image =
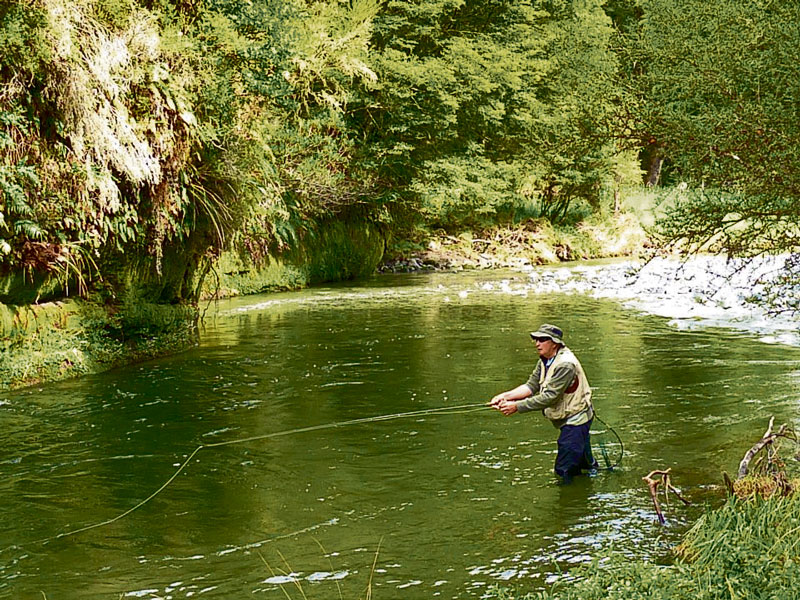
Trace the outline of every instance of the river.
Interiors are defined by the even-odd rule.
[[[373,598],[481,598],[496,584],[527,590],[542,589],[607,547],[633,557],[667,562],[669,548],[709,504],[721,503],[721,471],[735,472],[742,455],[766,428],[769,418],[798,425],[800,347],[764,341],[750,331],[707,326],[688,329],[609,299],[578,293],[531,293],[528,274],[488,273],[384,275],[359,283],[219,302],[209,308],[199,346],[178,355],[101,374],[6,394],[1,400],[3,510],[0,519],[0,597],[41,599],[198,598],[360,598],[371,584]],[[527,333],[543,322],[555,322],[565,330],[567,343],[581,359],[593,388],[598,414],[618,432],[626,446],[622,467],[561,486],[552,473],[557,431],[538,413],[506,417],[485,408],[346,425],[194,450],[201,446],[369,417],[477,404],[526,380],[537,356]],[[673,499],[660,526],[641,478],[652,469],[672,468],[673,482],[695,504],[686,508]],[[158,491],[191,455],[191,459],[170,484],[133,512],[117,518]]]

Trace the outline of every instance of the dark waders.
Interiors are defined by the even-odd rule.
[[[598,464],[592,455],[589,432],[592,420],[582,425],[565,425],[561,427],[558,442],[558,452],[555,464],[554,471],[565,483],[569,483],[573,476],[580,474],[582,470],[593,470],[598,468]]]

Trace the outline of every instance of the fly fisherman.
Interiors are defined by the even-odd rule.
[[[599,467],[592,456],[589,432],[594,413],[591,402],[591,389],[580,363],[574,354],[563,344],[563,331],[554,325],[543,324],[538,330],[529,334],[535,343],[540,358],[526,383],[493,397],[490,404],[507,416],[514,414],[542,410],[544,415],[559,429],[558,450],[554,471],[566,484],[583,469],[590,470]]]

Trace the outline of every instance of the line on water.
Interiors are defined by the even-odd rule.
[[[288,430],[207,444],[202,444],[196,447],[171,476],[155,491],[146,498],[131,508],[112,518],[53,536],[30,542],[32,544],[42,544],[109,525],[121,520],[148,503],[166,489],[178,476],[201,450],[207,448],[215,448],[308,432],[375,422],[429,415],[458,414],[473,412],[490,408],[487,403],[475,403],[449,407],[445,407],[385,415],[381,415]]]

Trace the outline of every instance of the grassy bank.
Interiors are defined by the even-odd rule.
[[[635,560],[609,549],[590,564],[570,573],[570,582],[558,583],[548,591],[525,593],[509,589],[495,589],[490,597],[499,600],[670,600],[684,599],[711,600],[751,600],[795,598],[800,587],[800,495],[795,493],[788,496],[774,495],[765,499],[757,495],[743,499],[733,495],[719,509],[708,509],[687,534],[681,544],[674,550],[675,558],[673,564],[666,566]],[[800,481],[794,481],[795,489]]]
[[[148,303],[127,303],[113,307],[81,300],[68,300],[24,306],[12,306],[0,304],[0,349],[3,359],[0,363],[0,390],[6,390],[103,371],[114,367],[180,351],[195,343],[197,336],[197,312],[194,308],[177,305],[163,305]]]

